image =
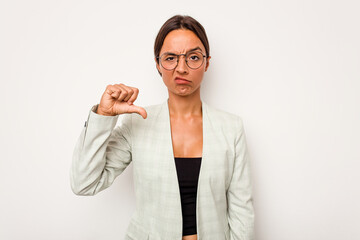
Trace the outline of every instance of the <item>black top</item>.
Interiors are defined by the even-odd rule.
[[[198,180],[200,169],[201,161],[201,157],[193,157],[187,158],[179,157],[175,157],[175,160],[180,191],[181,199],[182,210],[183,222],[183,236],[188,235],[197,234],[196,217],[196,200]]]

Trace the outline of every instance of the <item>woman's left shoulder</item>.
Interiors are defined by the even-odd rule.
[[[224,124],[230,125],[234,126],[239,124],[242,125],[242,117],[234,113],[232,113],[228,111],[226,111],[217,107],[212,106],[206,103],[205,102],[207,109],[207,113],[209,117],[212,121],[218,121]]]

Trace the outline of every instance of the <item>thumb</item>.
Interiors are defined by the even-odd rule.
[[[137,113],[143,117],[145,119],[147,118],[147,114],[146,110],[142,107],[135,105],[132,104],[128,107],[130,107],[131,112],[133,112]]]

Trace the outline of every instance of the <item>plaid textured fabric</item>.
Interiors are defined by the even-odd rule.
[[[168,100],[160,104],[146,106],[147,116],[146,120],[136,113],[121,115],[121,124],[116,126],[119,116],[106,116],[98,115],[94,111],[98,105],[94,105],[90,111],[85,125],[75,146],[70,173],[70,181],[73,192],[78,195],[94,195],[110,186],[118,175],[122,173],[131,162],[133,163],[134,184],[137,207],[127,228],[125,239],[140,240],[182,240],[182,224],[181,201],[176,168],[172,146]],[[197,221],[197,232],[199,240],[254,240],[254,215],[250,163],[242,119],[238,116],[210,106],[202,100],[203,126],[203,152],[198,184],[196,213]]]

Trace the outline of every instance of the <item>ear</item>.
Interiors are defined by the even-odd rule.
[[[206,57],[206,63],[205,70],[206,72],[209,66],[209,61],[211,58],[211,57],[210,55],[207,59]]]
[[[156,56],[154,59],[156,63],[156,67],[158,72],[159,72],[160,76],[162,76],[162,72],[161,74],[159,63],[157,61]]]

